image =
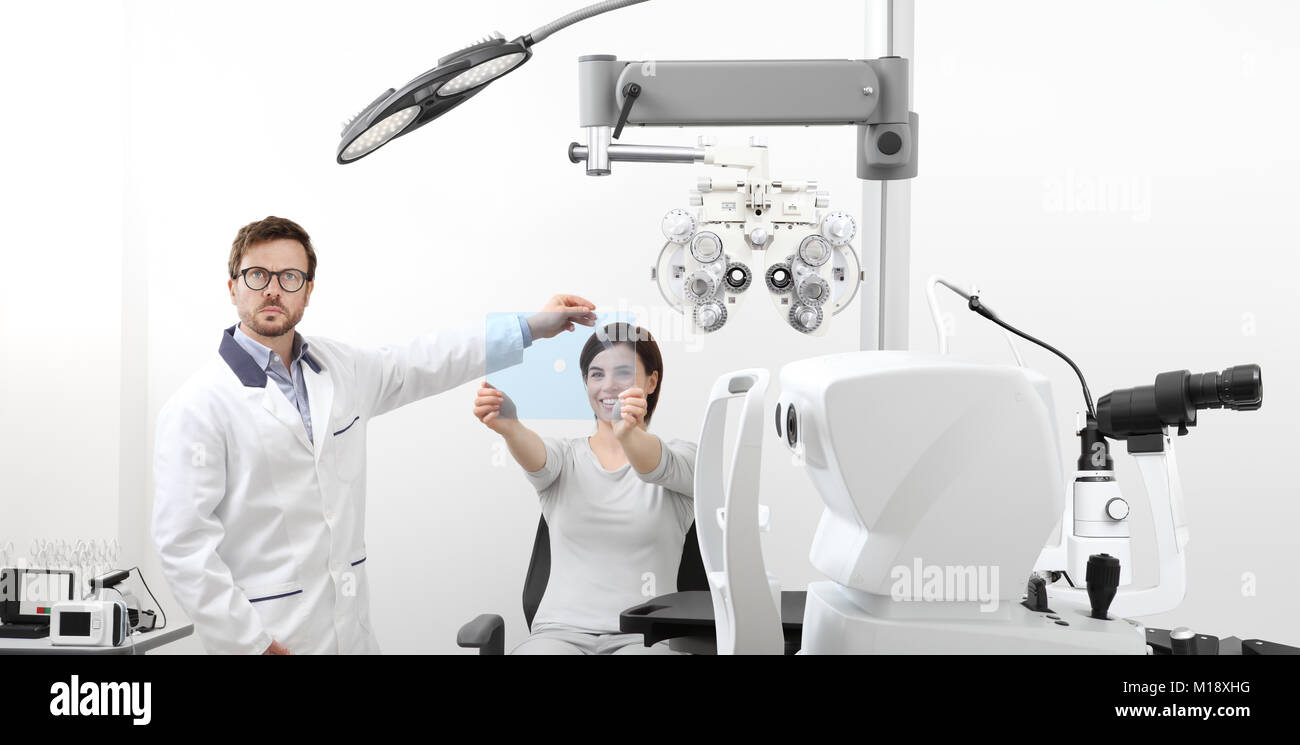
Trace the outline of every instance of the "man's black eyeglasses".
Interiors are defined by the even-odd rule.
[[[273,272],[261,267],[249,267],[239,272],[248,288],[255,291],[260,291],[266,288],[270,282],[272,277],[276,277],[282,289],[287,292],[295,292],[301,289],[311,277],[301,270],[290,269]]]

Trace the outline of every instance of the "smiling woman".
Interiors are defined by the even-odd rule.
[[[685,539],[694,519],[693,486],[696,443],[661,439],[646,430],[662,392],[663,364],[658,346],[646,330],[623,323],[601,327],[589,339],[580,356],[581,375],[597,426],[593,435],[567,439],[541,438],[510,415],[505,393],[485,383],[475,399],[474,416],[502,436],[539,496],[551,552],[550,576],[532,622],[531,635],[514,653],[594,654],[669,653],[665,643],[646,648],[640,634],[619,634],[619,612],[653,595],[674,592]]]
[[[616,410],[620,393],[635,386],[645,391],[646,409],[645,420],[648,425],[658,402],[660,385],[663,379],[663,363],[659,347],[647,331],[624,323],[619,323],[608,326],[593,334],[584,346],[579,358],[580,368],[596,418],[613,422],[622,418]]]

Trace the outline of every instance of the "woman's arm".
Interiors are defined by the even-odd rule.
[[[694,471],[696,452],[695,444],[679,440],[661,441],[661,455],[659,463],[653,471],[637,475],[644,481],[662,486],[685,497],[693,498],[694,484]]]
[[[639,427],[629,427],[623,436],[619,438],[620,442],[629,462],[637,473],[643,475],[651,473],[659,466],[662,455],[661,441],[659,437]]]
[[[503,403],[509,413],[514,407],[501,391],[484,382],[477,394],[473,411],[475,417],[483,424],[503,437],[512,456],[526,472],[536,472],[544,468],[547,461],[547,451],[542,439],[513,416],[501,416]]]
[[[648,406],[643,390],[639,388],[632,388],[620,394],[621,420],[614,423],[614,432],[629,462],[638,474],[643,475],[651,473],[659,466],[662,455],[661,441],[659,437],[648,432],[642,423]]]

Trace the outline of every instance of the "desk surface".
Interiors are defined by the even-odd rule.
[[[131,634],[123,645],[118,647],[80,646],[53,646],[49,637],[30,639],[0,638],[0,655],[11,654],[32,655],[36,654],[119,655],[141,654],[165,644],[193,634],[193,625],[189,623],[148,632]]]
[[[707,591],[686,591],[656,597],[648,602],[623,611],[620,615],[620,629],[625,633],[641,633],[647,646],[663,640],[684,637],[716,637],[711,593]],[[781,592],[781,615],[787,653],[792,654],[801,648],[802,628],[807,592],[801,590]]]
[[[665,640],[690,643],[684,647],[691,652],[712,653],[708,648],[716,636],[712,599],[709,591],[688,591],[659,596],[646,603],[627,609],[620,614],[620,629],[625,633],[644,634],[646,646]],[[1198,655],[1300,655],[1300,648],[1256,639],[1241,640],[1236,637],[1221,638],[1207,635],[1197,635],[1196,646]],[[787,654],[798,652],[801,647],[806,591],[783,591],[781,613]],[[1147,628],[1147,640],[1155,656],[1172,654],[1169,629]]]

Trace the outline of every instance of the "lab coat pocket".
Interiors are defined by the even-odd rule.
[[[296,581],[272,585],[268,585],[244,588],[244,592],[250,603],[256,604],[276,601],[302,594],[302,585]]]
[[[304,605],[303,587],[298,581],[242,588],[249,601],[258,614],[269,633],[283,644],[294,644],[293,632],[300,624],[300,612]]]
[[[345,417],[332,423],[331,446],[337,476],[343,481],[350,482],[358,478],[364,469],[365,459],[364,428],[359,416]]]
[[[345,596],[350,596],[355,604],[357,617],[361,624],[367,631],[371,630],[369,611],[369,591],[366,567],[366,556],[364,551],[351,561],[348,573],[351,587],[345,582]]]

